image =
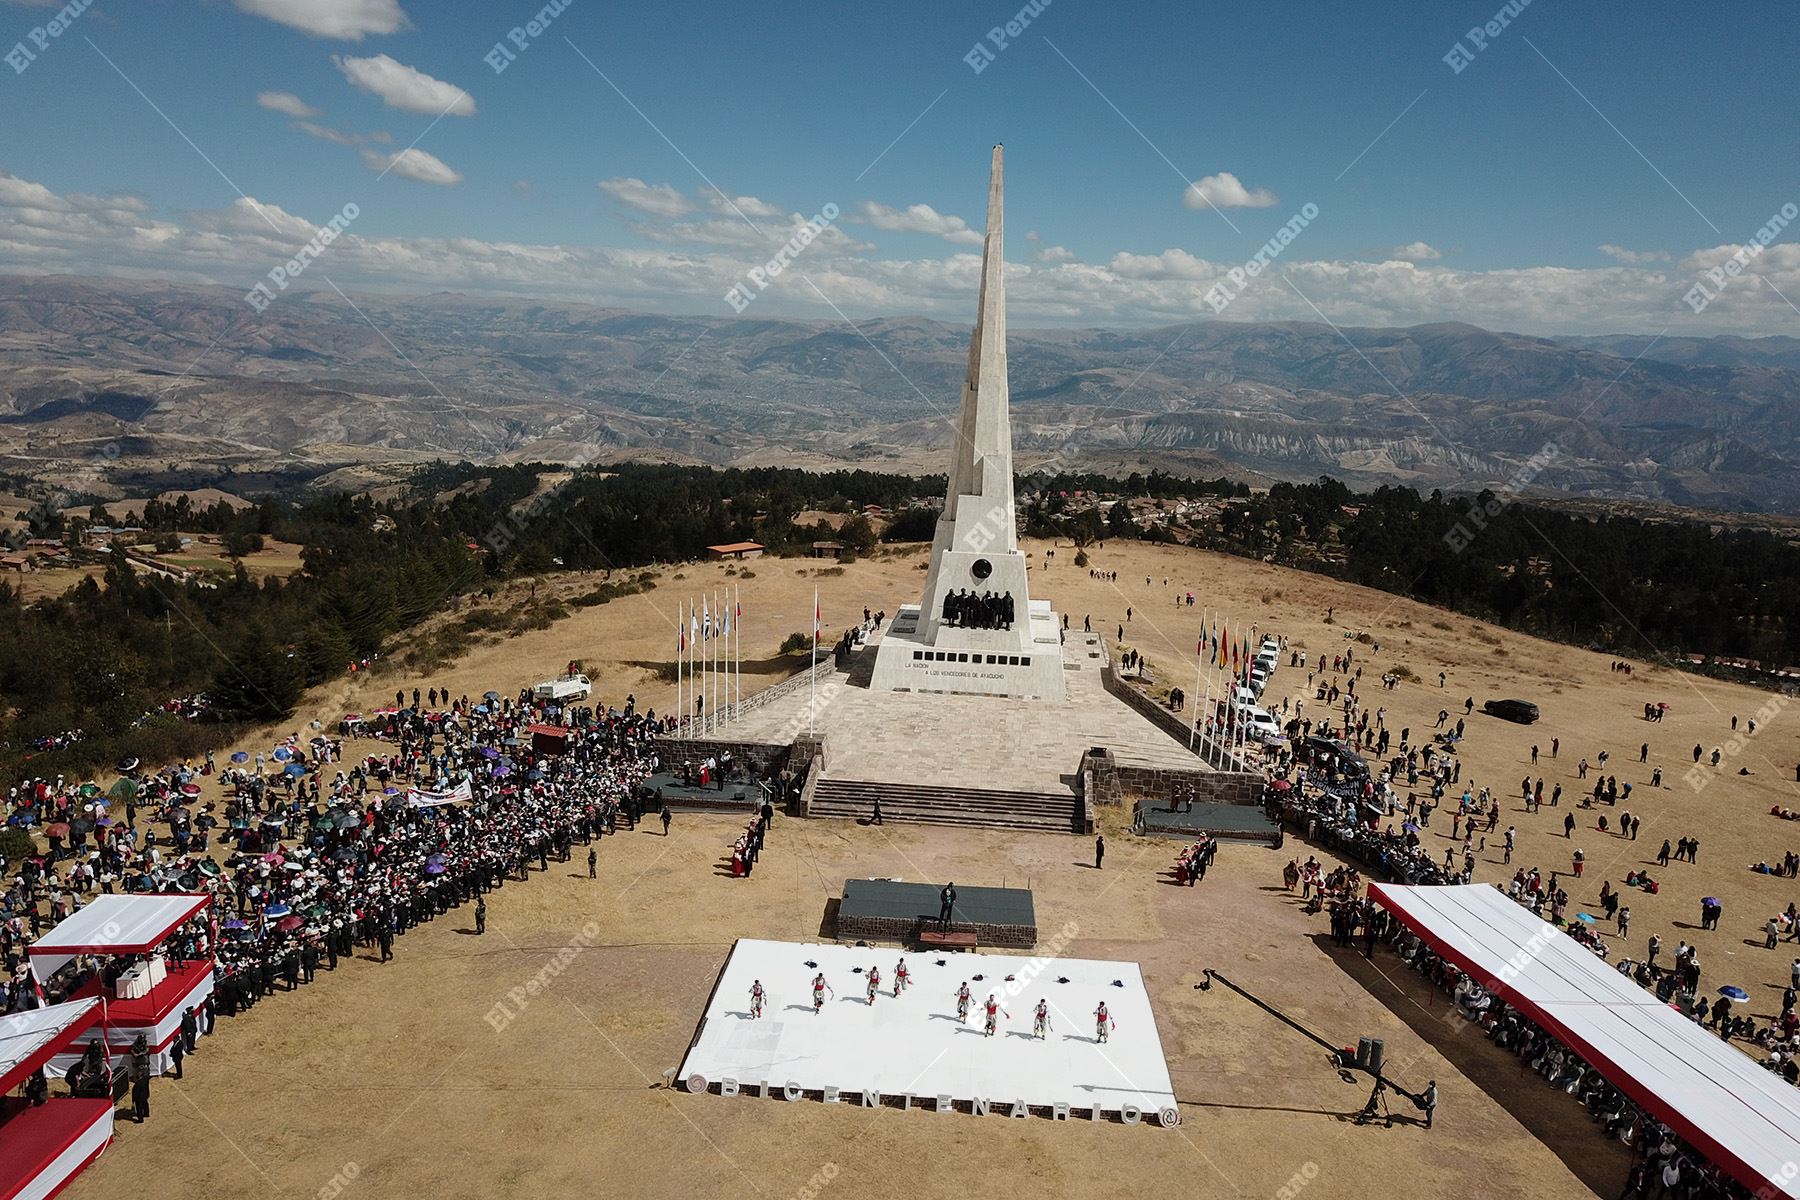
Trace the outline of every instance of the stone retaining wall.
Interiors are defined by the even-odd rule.
[[[839,915],[835,934],[840,940],[853,939],[876,940],[913,945],[928,922],[923,917],[857,917]],[[1037,926],[957,922],[950,925],[948,932],[975,934],[979,948],[1033,949],[1037,943]],[[928,923],[934,933],[943,928],[933,919]]]

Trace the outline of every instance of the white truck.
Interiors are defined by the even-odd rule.
[[[538,683],[533,690],[534,697],[541,701],[552,701],[560,703],[587,700],[591,691],[591,683],[586,675],[572,675]]]

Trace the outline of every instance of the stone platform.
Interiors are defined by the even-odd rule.
[[[819,681],[815,701],[809,689],[797,689],[725,723],[716,736],[729,741],[788,744],[807,734],[810,723],[825,744],[823,775],[829,779],[906,783],[914,786],[1035,792],[1072,797],[1079,787],[1081,757],[1091,747],[1106,746],[1122,767],[1206,772],[1205,761],[1104,688],[1102,672],[1107,657],[1099,635],[1071,631],[1062,647],[1065,694],[1062,700],[1021,700],[995,696],[875,691],[867,686],[880,636],[855,654],[849,671]]]

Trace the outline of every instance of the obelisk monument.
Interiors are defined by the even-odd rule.
[[[1003,146],[993,147],[978,309],[957,420],[944,509],[938,521],[921,605],[903,607],[879,645],[872,685],[876,689],[980,693],[1047,699],[1063,697],[1060,633],[1047,601],[1030,601],[1026,557],[1017,544],[1006,348],[1003,209]]]

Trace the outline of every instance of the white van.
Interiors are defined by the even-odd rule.
[[[533,690],[534,697],[541,701],[565,702],[587,700],[591,691],[590,679],[584,675],[574,675],[538,683]]]

